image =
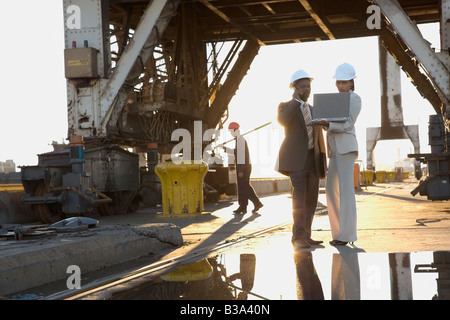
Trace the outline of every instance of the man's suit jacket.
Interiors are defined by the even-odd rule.
[[[358,152],[358,145],[354,125],[359,114],[361,110],[361,98],[355,93],[351,91],[350,100],[350,116],[348,121],[342,122],[331,122],[327,130],[328,134],[328,138],[330,142],[334,139],[336,142],[336,151],[340,154],[345,154],[351,152]]]
[[[278,107],[277,121],[285,128],[285,137],[282,143],[279,151],[275,170],[285,175],[289,175],[289,172],[302,170],[305,165],[308,153],[308,139],[306,126],[303,115],[300,108],[301,103],[294,99],[290,101],[281,103]],[[326,152],[322,130],[322,126],[314,126],[314,149],[316,165],[316,172],[320,178],[326,177]]]

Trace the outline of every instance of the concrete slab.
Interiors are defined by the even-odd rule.
[[[82,272],[88,272],[135,259],[152,253],[157,254],[171,250],[177,245],[181,245],[182,241],[181,233],[178,227],[165,223],[154,226],[148,224],[137,228],[131,228],[127,225],[104,226],[77,232],[67,232],[37,239],[19,240],[21,241],[9,240],[0,242],[0,270],[1,278],[0,295],[5,295],[41,285],[57,280],[66,279],[71,274],[68,270],[69,266],[78,266]]]

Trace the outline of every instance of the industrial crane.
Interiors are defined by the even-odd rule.
[[[52,152],[38,155],[38,165],[22,167],[22,181],[25,191],[23,201],[33,206],[38,217],[45,223],[52,223],[66,216],[88,214],[96,210],[105,215],[135,210],[141,203],[153,205],[159,202],[158,180],[154,173],[155,165],[170,157],[171,150],[178,141],[172,141],[172,131],[182,128],[194,133],[195,121],[201,121],[201,130],[221,129],[228,116],[228,106],[261,46],[376,35],[397,64],[406,72],[421,93],[432,105],[445,124],[450,115],[449,58],[449,38],[450,0],[395,1],[391,0],[358,1],[328,0],[273,0],[269,1],[197,0],[63,0],[65,57],[64,62],[67,87],[68,145]],[[420,35],[415,23],[441,22],[442,53],[435,53]],[[415,129],[395,130],[389,127],[394,123],[388,120],[379,131],[375,130],[374,139],[408,138]],[[435,161],[434,158],[419,156],[419,149],[414,149],[420,161]],[[389,100],[385,106],[388,113],[391,107]],[[394,122],[395,126],[403,126],[402,122]],[[394,136],[384,133],[400,132]]]

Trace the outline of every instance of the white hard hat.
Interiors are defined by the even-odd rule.
[[[308,78],[311,80],[313,80],[314,79],[310,76],[309,76],[307,72],[303,70],[298,70],[291,76],[290,83],[289,87],[292,89],[294,88],[293,86],[294,82],[300,79],[307,78]]]
[[[336,68],[335,75],[332,77],[335,78],[336,80],[347,81],[356,78],[356,74],[355,70],[353,66],[347,63],[343,63]]]

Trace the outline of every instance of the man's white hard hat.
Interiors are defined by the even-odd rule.
[[[305,78],[310,78],[308,79],[313,80],[313,78],[305,71],[301,69],[292,74],[290,81],[290,85],[289,86],[292,90],[294,87],[293,85],[295,81]]]
[[[343,63],[337,67],[335,71],[335,75],[332,77],[337,80],[344,81],[348,81],[353,79],[356,78],[356,74],[355,70],[353,66],[347,63]]]

